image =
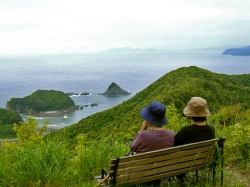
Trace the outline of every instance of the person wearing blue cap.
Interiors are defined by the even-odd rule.
[[[165,116],[166,111],[166,107],[161,103],[157,101],[152,101],[148,107],[142,109],[140,113],[143,119],[145,120],[142,125],[140,131],[130,145],[130,150],[135,153],[137,154],[161,149],[171,147],[174,145],[174,133],[173,131],[164,129],[163,126],[167,124],[169,122],[168,121]]]

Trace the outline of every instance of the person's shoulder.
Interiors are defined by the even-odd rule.
[[[150,133],[150,130],[143,130],[139,132],[138,135],[139,136],[144,136]]]
[[[169,134],[173,134],[174,136],[174,131],[170,130],[165,130],[165,132]]]
[[[185,135],[186,133],[186,132],[190,130],[190,126],[186,126],[188,125],[181,127],[177,133],[178,135],[179,133],[179,135],[184,133]]]
[[[209,123],[208,125],[214,128],[214,126],[213,125]]]
[[[186,125],[182,127],[181,127],[180,131],[187,130],[194,128],[194,126],[192,125]]]
[[[139,131],[138,134],[137,134],[135,139],[139,140],[142,139],[143,139],[148,136],[148,134],[147,130],[141,130],[143,131]]]

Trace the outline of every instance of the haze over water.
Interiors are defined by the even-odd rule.
[[[197,66],[211,71],[216,73],[233,74],[237,74],[250,73],[250,57],[230,56],[220,56],[223,51],[217,50],[193,50],[191,51],[171,52],[167,51],[163,53],[107,53],[86,54],[72,55],[52,55],[8,57],[1,57],[0,60],[1,65],[0,70],[0,88],[1,92],[0,107],[5,108],[7,101],[14,97],[23,97],[29,95],[39,89],[50,90],[50,89],[77,93],[90,92],[91,96],[73,96],[72,98],[77,105],[98,103],[98,107],[88,107],[66,115],[62,117],[52,118],[41,118],[37,119],[40,124],[47,120],[49,120],[53,126],[61,127],[75,123],[81,119],[97,112],[100,112],[118,104],[132,97],[138,92],[145,88],[165,74],[180,67],[187,66]],[[113,81],[132,94],[127,96],[111,97],[101,96],[97,95],[104,92]]]

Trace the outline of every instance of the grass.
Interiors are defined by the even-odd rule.
[[[74,150],[69,151],[66,147],[65,142],[56,143],[49,140],[47,141],[36,142],[28,141],[21,144],[17,144],[13,142],[8,142],[4,144],[4,150],[0,151],[0,187],[9,186],[27,187],[44,186],[62,187],[75,186],[75,187],[82,186],[89,186],[93,187],[96,183],[93,179],[95,175],[100,173],[101,168],[105,167],[112,157],[119,155],[123,155],[127,150],[128,145],[115,143],[110,144],[109,138],[99,142],[93,142],[87,145],[83,135],[78,137],[78,144],[76,145]],[[102,147],[102,149],[97,149],[97,147]]]
[[[62,187],[67,186],[78,187],[82,186],[89,187],[94,187],[97,183],[93,177],[100,174],[102,168],[108,168],[111,158],[118,156],[123,156],[128,152],[129,142],[118,142],[112,138],[106,137],[99,141],[92,140],[88,142],[83,134],[77,137],[77,143],[73,149],[68,149],[67,142],[56,142],[44,137],[42,131],[46,128],[41,128],[40,132],[34,133],[33,129],[36,128],[37,123],[34,119],[30,119],[17,127],[16,125],[16,129],[20,143],[10,142],[3,143],[4,150],[0,150],[0,186],[3,187]],[[208,120],[216,127],[217,137],[222,136],[226,137],[224,156],[225,156],[224,163],[225,172],[224,173],[224,186],[235,187],[240,187],[247,186],[250,182],[249,176],[250,170],[250,149],[249,145],[250,129],[249,124],[244,121],[245,118],[229,125],[221,125],[219,117],[215,115]],[[195,186],[199,187],[215,186],[213,182],[207,177],[197,182],[192,175],[188,175],[188,179],[185,186]],[[183,124],[189,122],[178,115],[171,114],[172,118],[170,116],[168,128],[176,132]],[[171,181],[167,180],[162,180],[162,186],[169,186],[173,187],[179,185],[176,179],[172,177]],[[220,184],[220,178],[216,176],[216,185]],[[205,176],[208,174],[200,172],[200,176]],[[239,112],[238,116],[243,114]],[[173,124],[170,120],[174,120]]]

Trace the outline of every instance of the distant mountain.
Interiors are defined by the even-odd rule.
[[[212,115],[214,114],[222,107],[235,105],[239,103],[246,109],[250,109],[250,74],[234,75],[219,74],[194,66],[189,67],[183,67],[173,71],[169,72],[135,95],[130,99],[112,108],[84,118],[77,123],[51,134],[51,137],[57,136],[55,138],[64,137],[72,143],[75,141],[75,137],[79,134],[84,134],[90,140],[98,140],[98,138],[111,136],[118,137],[129,140],[133,138],[140,127],[142,120],[140,114],[140,110],[148,105],[152,101],[159,101],[167,106],[173,103],[181,116],[183,109],[192,96],[199,96],[204,98],[207,100],[209,109]]]
[[[102,53],[109,54],[141,54],[148,53],[146,54],[153,53],[162,53],[166,51],[162,50],[161,50],[150,48],[143,49],[139,48],[134,48],[136,49],[132,48],[127,47],[123,48],[115,48],[100,52]]]
[[[118,85],[116,83],[112,82],[109,86],[107,90],[103,93],[100,95],[112,96],[127,95],[132,94],[123,89]]]
[[[250,46],[245,47],[239,48],[234,48],[226,49],[222,54],[222,55],[226,55],[239,56],[250,56]]]

